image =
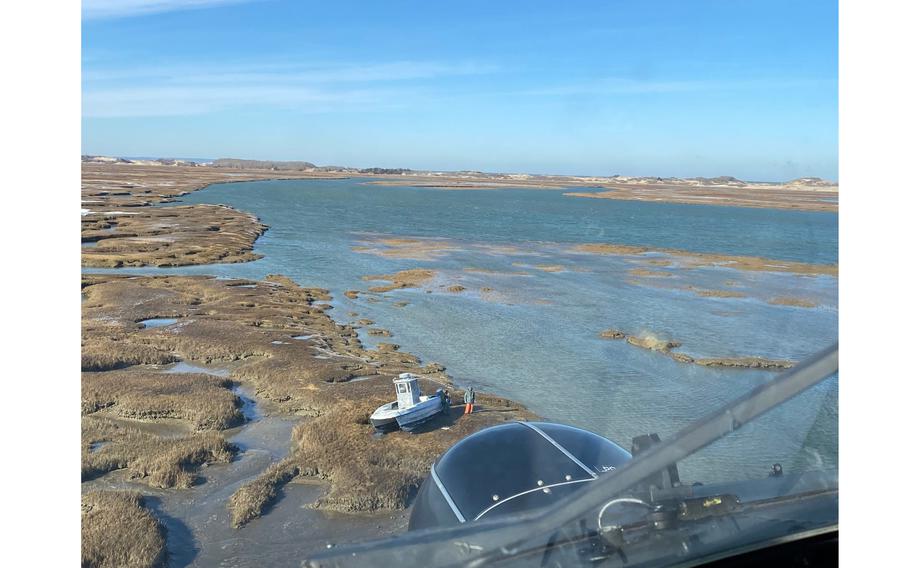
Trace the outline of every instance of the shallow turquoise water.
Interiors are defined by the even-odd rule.
[[[678,363],[663,355],[597,336],[608,327],[680,340],[680,351],[696,356],[760,356],[798,360],[833,342],[837,336],[837,278],[676,266],[668,278],[631,275],[633,269],[662,270],[637,258],[580,254],[571,245],[602,242],[821,263],[837,261],[837,215],[826,213],[570,198],[557,191],[524,190],[456,191],[363,185],[359,180],[313,180],[219,184],[184,197],[184,203],[223,203],[258,215],[270,228],[255,246],[266,257],[253,263],[123,271],[149,273],[212,274],[224,277],[261,278],[270,273],[284,273],[303,285],[329,288],[335,298],[333,316],[342,321],[366,317],[395,332],[392,340],[427,361],[443,362],[457,382],[520,400],[545,417],[594,430],[628,447],[633,436],[654,431],[666,437],[696,418],[774,376],[769,372],[709,368]],[[789,469],[836,465],[837,383],[832,379],[686,461],[681,467],[682,474],[705,482],[734,476],[764,476],[773,461]],[[360,281],[362,276],[423,267],[437,270],[437,278],[421,287],[350,300],[342,292],[378,284]],[[357,246],[373,247],[377,237],[444,238],[449,249],[433,259],[390,258],[351,250]],[[805,298],[818,305],[809,309],[769,304],[770,299],[783,296]],[[742,292],[743,298],[701,297],[691,288]],[[560,265],[560,272],[540,271],[535,265]],[[460,295],[445,291],[453,283],[467,288]],[[367,346],[376,340],[362,334]]]

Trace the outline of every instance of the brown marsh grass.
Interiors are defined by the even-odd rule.
[[[165,542],[165,529],[145,504],[143,497],[137,493],[105,491],[85,493],[82,497],[81,565],[85,568],[154,568],[166,566],[167,557]]]

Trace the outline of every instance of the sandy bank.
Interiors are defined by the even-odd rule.
[[[817,302],[808,299],[785,296],[786,297],[774,297],[769,302],[769,304],[795,307],[810,308],[817,307]]]
[[[522,174],[493,174],[477,172],[460,173],[410,174],[394,179],[383,179],[364,183],[382,186],[405,186],[444,190],[506,190],[510,189],[569,190],[563,194],[570,197],[710,205],[837,212],[838,185],[821,180],[799,179],[784,183],[745,182],[731,178],[638,178],[623,176],[599,177],[534,175]]]
[[[704,185],[685,183],[687,179],[666,183],[656,181],[631,183],[610,182],[608,191],[578,191],[564,193],[569,197],[676,203],[699,205],[710,205],[834,212],[838,211],[837,197],[838,189],[836,185],[808,186],[797,183],[781,184],[755,183],[742,183],[735,185]]]
[[[419,260],[435,260],[452,252],[460,250],[455,244],[446,239],[377,237],[370,239],[360,239],[361,244],[351,247],[351,251],[390,258],[399,258]]]
[[[382,275],[371,275],[363,276],[362,279],[366,281],[386,281],[390,284],[369,287],[369,291],[380,293],[403,288],[419,287],[436,276],[436,272],[428,269],[407,269],[392,274]]]

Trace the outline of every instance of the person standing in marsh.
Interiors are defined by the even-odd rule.
[[[469,389],[465,392],[464,396],[465,408],[465,414],[469,414],[473,413],[473,410],[475,398],[475,393],[473,387],[469,387]]]

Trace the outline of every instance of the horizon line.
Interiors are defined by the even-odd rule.
[[[394,167],[374,166],[363,167],[333,164],[321,165],[303,159],[285,160],[227,157],[209,158],[195,158],[172,156],[135,156],[83,153],[80,158],[99,158],[152,161],[169,160],[191,162],[198,165],[205,165],[218,160],[231,160],[257,162],[268,162],[277,164],[304,163],[312,164],[314,168],[358,170],[359,174],[368,169],[402,170],[418,174],[444,174],[475,173],[487,175],[512,176],[520,176],[605,179],[617,177],[635,179],[644,179],[655,178],[659,180],[713,180],[725,178],[743,183],[755,183],[784,184],[803,179],[816,179],[832,185],[839,185],[839,178],[831,179],[820,176],[801,176],[793,178],[777,180],[749,180],[726,174],[710,176],[702,175],[697,176],[631,175],[618,173],[607,175],[540,173],[525,171],[489,171],[474,169],[416,169],[398,166]],[[306,171],[304,170],[288,170],[292,171]]]

